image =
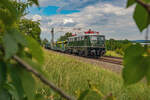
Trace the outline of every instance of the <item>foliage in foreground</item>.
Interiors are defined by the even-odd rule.
[[[37,99],[36,96],[36,90],[35,92],[36,87],[34,79],[31,73],[27,71],[22,67],[23,65],[13,59],[15,55],[19,56],[20,58],[29,63],[33,67],[39,71],[40,71],[40,67],[37,67],[43,64],[44,60],[43,54],[39,44],[32,38],[28,36],[25,36],[22,32],[21,33],[17,24],[20,20],[20,18],[24,15],[26,7],[29,7],[26,5],[34,3],[38,4],[36,0],[28,0],[27,3],[21,3],[23,2],[17,3],[16,1],[8,0],[1,0],[0,3],[0,100],[32,100]]]
[[[96,91],[99,91],[101,95],[98,94],[94,91],[91,91],[87,93],[83,100],[101,100],[102,95],[107,96],[111,94],[112,92],[112,96],[118,100],[149,100],[150,98],[150,90],[148,86],[145,83],[141,82],[131,86],[125,87],[124,88],[123,81],[123,80],[120,75],[116,75],[115,73],[105,70],[97,66],[92,65],[89,63],[85,62],[81,60],[78,60],[75,58],[70,57],[63,54],[53,52],[49,51],[45,51],[45,58],[46,60],[44,66],[44,72],[48,74],[49,81],[50,80],[51,80],[59,87],[63,89],[72,95],[77,96],[75,97],[80,97],[80,95],[84,92],[90,90],[89,83],[93,85],[91,86],[96,89]],[[38,91],[40,93],[44,95],[48,98],[52,98],[55,100],[56,100],[60,97],[52,91],[48,90],[46,86],[40,83],[39,85],[38,83],[39,90],[43,89],[42,90],[44,91]]]
[[[147,83],[150,84],[150,54],[149,49],[147,45],[143,46],[139,45],[141,44],[135,44],[137,45],[132,45],[128,47],[125,51],[124,60],[124,67],[122,75],[124,80],[124,84],[127,85],[133,84],[141,80],[145,77],[146,77]],[[143,29],[147,29],[148,30],[150,22],[150,6],[148,5],[150,2],[150,0],[128,0],[127,5],[127,7],[129,7],[133,5],[133,4],[137,4],[136,5],[134,12],[133,17],[138,28],[141,32],[145,30]],[[148,31],[146,31],[146,41],[148,38]]]

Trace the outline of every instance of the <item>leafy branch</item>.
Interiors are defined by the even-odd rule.
[[[145,3],[144,1],[140,0],[136,0],[136,2],[140,4],[150,13],[150,3]]]
[[[69,96],[64,92],[60,89],[56,87],[53,83],[49,82],[40,72],[42,72],[42,71],[41,67],[44,61],[44,58],[42,50],[38,42],[32,37],[26,35],[21,32],[23,30],[19,30],[19,26],[18,23],[21,19],[22,15],[23,17],[26,9],[29,5],[31,1],[31,6],[34,2],[34,4],[38,5],[38,0],[27,0],[27,3],[20,2],[9,0],[1,0],[0,5],[0,100],[10,100],[10,99],[15,100],[38,100],[36,99],[35,86],[35,81],[32,75],[33,74],[40,79],[43,83],[47,85],[63,97],[68,100],[73,100],[75,99]]]
[[[139,44],[129,46],[125,51],[124,60],[124,66],[122,75],[124,80],[124,84],[127,85],[133,84],[138,82],[144,78],[145,77],[147,81],[148,84],[150,84],[150,54],[149,49],[150,49],[147,44],[144,46],[143,46]],[[136,4],[136,6],[133,14],[133,18],[141,33],[142,32],[146,29],[147,29],[145,36],[145,40],[148,40],[149,29],[150,19],[150,1],[148,0],[128,0],[127,5],[127,7],[134,5],[132,4]]]

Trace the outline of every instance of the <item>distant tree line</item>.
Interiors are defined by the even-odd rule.
[[[64,33],[66,34],[62,36],[57,40],[60,41],[64,41],[68,39],[68,37],[71,37],[72,35],[72,33],[70,32],[66,32],[68,33]]]
[[[124,52],[128,46],[129,47],[132,43],[132,42],[128,40],[120,40],[108,39],[110,40],[106,40],[106,49],[112,51],[117,51],[115,52],[121,55],[124,55]]]

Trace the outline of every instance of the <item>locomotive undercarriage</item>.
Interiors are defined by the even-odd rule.
[[[70,47],[70,49],[69,47],[67,51],[69,52],[67,53],[76,54],[80,56],[91,57],[98,58],[104,55],[106,51],[105,52],[105,48],[91,47]]]

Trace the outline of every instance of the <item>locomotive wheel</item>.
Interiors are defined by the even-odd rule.
[[[82,51],[79,51],[78,55],[79,53],[79,56],[83,56],[83,55]]]

